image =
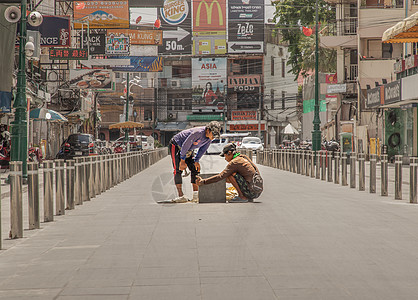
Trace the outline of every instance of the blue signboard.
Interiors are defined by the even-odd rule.
[[[11,108],[12,94],[13,93],[9,92],[0,91],[0,113],[9,113],[11,112]]]
[[[127,72],[162,72],[163,66],[163,62],[162,57],[156,57],[136,56],[119,56],[111,58],[126,59],[130,59],[130,66],[122,66],[112,67],[112,71]]]

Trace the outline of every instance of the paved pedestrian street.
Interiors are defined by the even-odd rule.
[[[11,241],[3,234],[3,248],[0,252],[0,299],[57,299],[101,299],[237,300],[304,299],[416,299],[418,294],[418,207],[405,200],[394,200],[393,195],[386,197],[272,168],[259,166],[265,186],[262,196],[254,203],[216,204],[156,204],[158,200],[167,199],[175,195],[170,158],[166,158],[62,216],[56,216],[53,223],[41,223],[41,230],[29,230],[25,220],[24,238]],[[217,156],[203,156],[202,167],[205,173],[223,170],[226,161]],[[186,195],[191,196],[190,177],[185,177]],[[7,218],[6,203],[8,197],[2,199],[2,217]]]

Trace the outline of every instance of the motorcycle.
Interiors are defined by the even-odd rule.
[[[37,147],[30,147],[28,151],[28,160],[31,162],[36,162],[41,163],[43,161],[43,157],[41,152],[39,148]]]

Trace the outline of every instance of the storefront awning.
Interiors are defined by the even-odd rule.
[[[383,33],[382,42],[387,43],[403,43],[418,42],[418,11],[407,18],[399,22],[393,26],[389,28]]]
[[[159,122],[155,129],[162,131],[180,131],[185,129],[188,123],[186,122]]]

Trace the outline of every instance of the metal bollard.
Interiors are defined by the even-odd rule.
[[[345,152],[342,153],[341,162],[342,171],[341,176],[341,184],[342,186],[346,186],[348,185],[347,180],[347,153]]]
[[[356,188],[356,154],[355,152],[351,152],[350,157],[350,188]]]
[[[88,201],[90,200],[89,195],[89,188],[90,190],[88,183],[88,157],[83,157],[82,163],[83,167],[82,169],[83,175],[82,189],[83,201]]]
[[[43,163],[43,167],[44,201],[44,222],[50,222],[54,220],[53,207],[53,169],[54,165],[53,161],[44,161]]]
[[[410,160],[410,203],[417,203],[417,174],[418,158],[414,157],[411,157]]]
[[[105,184],[105,155],[101,155],[100,158],[100,186],[101,192],[105,192],[106,191]]]
[[[358,153],[358,157],[359,175],[359,191],[365,191],[365,154],[363,153]]]
[[[320,167],[321,163],[321,151],[315,151],[316,168],[316,179],[320,179],[320,175],[321,171]]]
[[[10,225],[11,223],[10,238],[12,239],[19,238],[23,238],[23,218],[22,195],[22,162],[18,161],[11,161],[10,164],[9,179],[10,177]]]
[[[328,182],[332,182],[333,180],[332,163],[333,159],[333,153],[332,151],[328,151],[327,154],[328,154],[327,165],[327,180]]]
[[[369,162],[370,160],[370,179],[369,192],[372,193],[376,193],[376,161],[377,155],[375,154],[371,154],[370,157]]]
[[[315,177],[315,153],[314,151],[310,151],[310,157],[311,161],[310,168],[310,177],[313,178]]]
[[[341,152],[337,151],[334,156],[335,163],[334,164],[334,182],[335,184],[339,184],[340,178],[340,153]]]
[[[95,156],[89,156],[87,159],[87,178],[89,195],[89,199],[91,199],[95,197],[94,179],[93,162],[93,158],[95,158]]]
[[[29,217],[29,229],[40,229],[39,195],[39,176],[38,163],[34,162],[28,162],[27,166],[28,168],[27,175],[28,173],[28,195]]]
[[[402,155],[395,155],[395,200],[402,200]]]
[[[75,172],[74,189],[73,194],[74,192],[74,201],[75,205],[79,205],[82,204],[81,195],[81,190],[80,171],[80,157],[79,159],[78,157],[74,159],[75,163]]]
[[[388,196],[388,158],[387,154],[383,154],[385,155],[381,155],[381,196]]]
[[[96,156],[95,161],[95,181],[95,194],[97,195],[101,194],[100,177],[100,162],[101,156]]]
[[[66,185],[67,209],[71,210],[75,208],[75,186],[76,182],[75,177],[75,164],[74,160],[67,160],[66,165],[66,175],[67,173],[66,180]]]
[[[65,215],[65,205],[64,184],[64,160],[60,159],[56,159],[55,162],[55,200],[56,198],[55,207],[55,214],[58,215]]]
[[[326,163],[327,151],[321,151],[321,180],[326,180]]]

